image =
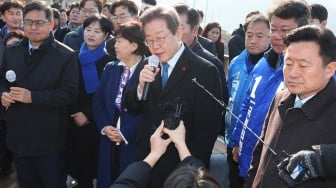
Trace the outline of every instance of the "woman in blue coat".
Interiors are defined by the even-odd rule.
[[[116,39],[115,49],[116,55],[119,60],[109,63],[106,67],[102,75],[100,84],[95,94],[93,101],[93,110],[100,137],[97,186],[99,188],[104,188],[109,187],[124,169],[131,163],[135,161],[135,153],[136,149],[135,140],[137,130],[141,122],[141,115],[128,112],[123,106],[122,96],[125,91],[135,86],[139,76],[140,71],[144,65],[144,55],[147,49],[144,43],[144,38],[141,31],[141,24],[138,22],[129,22],[122,25],[115,33]]]
[[[79,75],[79,94],[75,103],[70,106],[70,124],[68,128],[67,149],[67,157],[68,173],[77,180],[78,187],[85,188],[93,188],[93,179],[95,179],[97,175],[97,169],[98,137],[96,124],[94,122],[92,104],[92,99],[97,88],[103,71],[107,63],[113,61],[113,57],[108,54],[105,49],[106,44],[106,40],[110,35],[112,27],[111,26],[111,22],[105,17],[90,16],[83,22],[83,33],[84,41],[81,46],[78,56],[79,61],[78,65]]]

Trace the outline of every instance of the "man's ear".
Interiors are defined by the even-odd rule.
[[[53,20],[49,22],[49,30],[52,31],[53,31],[54,27],[55,23],[56,25],[54,18]]]
[[[321,22],[321,26],[326,27],[327,25],[327,20],[325,20]]]
[[[182,41],[183,31],[182,27],[178,27],[176,33],[177,38]]]
[[[198,33],[199,25],[195,25],[192,30],[192,34],[196,36]]]
[[[329,63],[326,68],[327,75],[330,77],[334,76],[334,75],[336,72],[336,62],[335,61],[330,63]]]

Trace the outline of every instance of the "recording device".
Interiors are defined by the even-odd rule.
[[[155,55],[151,55],[153,56],[150,56],[148,60],[148,64],[154,68],[154,72],[155,70],[155,69],[159,64],[159,58]],[[143,94],[142,92],[141,100],[144,101],[148,100],[148,94],[150,83],[148,82],[147,81],[144,85]]]
[[[218,99],[208,90],[195,79],[197,78],[193,78],[191,82],[195,84],[205,92],[213,99],[219,104],[229,113],[245,128],[257,138],[275,157],[277,161],[281,161],[284,159],[277,154],[273,148],[272,148],[259,136],[249,127],[248,127],[246,123],[242,122],[239,118],[239,117],[234,114],[228,109],[226,108],[226,104],[222,101]],[[286,177],[282,179],[286,180],[285,181],[289,186],[293,186],[295,182],[296,181],[301,178],[303,174],[305,170],[305,169],[302,165],[298,164],[295,169],[291,172],[289,172],[284,168],[287,166],[282,167],[285,169],[282,169],[283,170],[287,173],[288,176],[284,176]],[[286,154],[286,157],[289,157],[288,153],[284,151],[282,152]]]
[[[182,101],[180,97],[178,97],[178,98],[171,102],[168,102],[163,105],[164,113],[165,111],[164,123],[164,127],[168,128],[168,129],[172,130],[176,129],[178,125],[182,114],[185,112],[186,108],[186,104],[183,102]]]
[[[296,180],[299,176],[300,178],[300,176],[305,169],[304,169],[302,165],[298,164],[294,169],[292,172],[288,172],[290,173],[290,177],[294,180]]]
[[[6,80],[9,82],[11,86],[16,86],[16,73],[12,70],[8,70],[5,75]]]

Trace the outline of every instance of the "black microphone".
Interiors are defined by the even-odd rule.
[[[150,56],[148,60],[148,64],[154,68],[154,72],[155,70],[155,69],[159,64],[159,58],[155,55],[151,55],[153,56]],[[144,85],[143,94],[142,92],[141,100],[144,101],[148,100],[148,92],[150,84],[151,83],[147,82]]]
[[[7,81],[9,82],[10,86],[11,87],[15,87],[17,85],[16,82],[16,73],[12,70],[8,70],[5,75]]]

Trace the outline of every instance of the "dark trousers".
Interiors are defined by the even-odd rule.
[[[28,156],[30,157],[21,156],[15,153],[13,153],[17,174],[18,179],[20,188],[66,188],[66,177],[64,159],[64,153],[42,156]]]
[[[0,176],[4,173],[8,171],[11,167],[12,159],[12,154],[8,148],[7,149],[6,138],[6,134],[7,130],[6,123],[4,120],[0,120]]]
[[[112,143],[111,145],[112,145],[111,151],[112,155],[111,160],[111,182],[113,182],[119,177],[120,173],[120,145],[116,145],[116,143]]]
[[[78,187],[83,188],[93,188],[93,180],[97,175],[98,148],[99,138],[97,129],[95,125],[93,123],[80,127],[72,123],[69,127],[67,149],[67,159],[68,171],[71,176],[77,180]]]
[[[233,148],[227,147],[227,160],[229,167],[229,172],[230,188],[243,188],[244,182],[244,178],[243,178],[239,176],[239,172],[238,163],[236,163],[233,159],[233,157],[232,152]]]

